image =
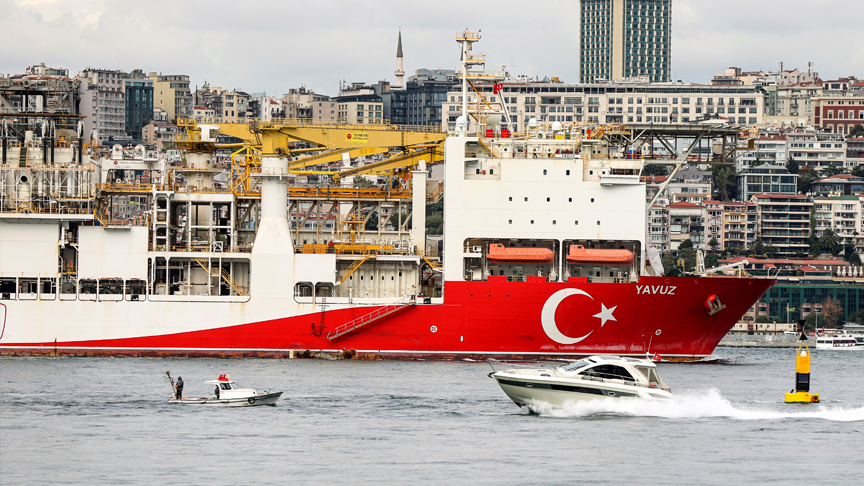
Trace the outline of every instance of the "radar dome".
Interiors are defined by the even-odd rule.
[[[531,118],[528,123],[528,126],[531,128],[536,128],[537,126],[537,122],[536,118]]]
[[[560,122],[556,121],[554,122],[553,122],[551,126],[551,130],[556,132],[562,130],[562,125]]]

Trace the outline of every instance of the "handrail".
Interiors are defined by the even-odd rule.
[[[360,327],[391,313],[406,307],[412,304],[409,296],[391,304],[377,308],[377,309],[335,328],[327,334],[327,338],[331,340],[344,334],[352,330]]]

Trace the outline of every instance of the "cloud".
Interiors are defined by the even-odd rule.
[[[0,8],[0,39],[5,48],[0,63],[0,73],[22,73],[27,66],[41,62],[75,72],[90,67],[190,75],[192,84],[201,86],[206,79],[211,85],[279,95],[301,84],[322,93],[336,95],[339,80],[372,82],[394,78],[397,31],[402,27],[406,73],[419,68],[457,69],[459,54],[455,34],[465,28],[482,29],[484,38],[476,47],[487,54],[490,70],[507,63],[510,72],[535,76],[559,76],[563,81],[578,82],[579,32],[579,4],[576,0],[527,3],[523,0],[476,1],[471,3],[449,0],[421,3],[391,1],[359,2],[320,0],[315,2],[257,1],[239,3],[223,0],[200,1],[50,0],[6,0]],[[672,70],[678,79],[707,83],[713,74],[733,65],[749,70],[776,69],[782,60],[787,68],[805,69],[810,60],[823,78],[851,75],[864,64],[864,36],[860,35],[859,1],[835,0],[828,9],[804,0],[769,1],[729,0],[719,3],[694,0],[674,0],[672,24]]]

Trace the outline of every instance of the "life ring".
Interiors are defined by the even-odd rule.
[[[247,400],[249,404],[254,404],[256,400],[254,397],[249,397],[251,398],[247,398],[249,399]]]

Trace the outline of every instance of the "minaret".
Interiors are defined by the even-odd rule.
[[[394,73],[396,80],[396,88],[403,89],[403,78],[405,74],[403,67],[403,57],[401,35],[401,28],[399,32],[397,51],[397,68]]]

